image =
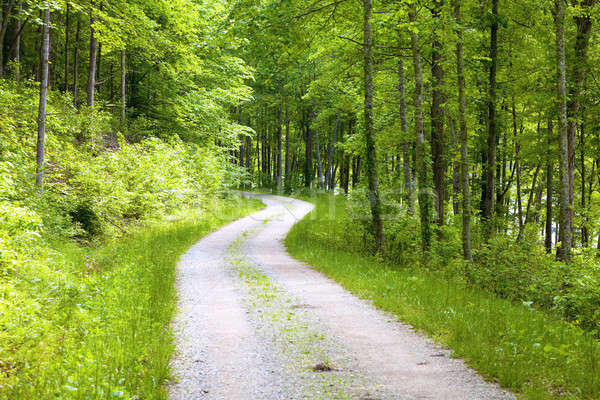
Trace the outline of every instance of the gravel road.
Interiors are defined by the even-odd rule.
[[[288,255],[281,242],[293,224],[310,212],[312,205],[303,201],[271,195],[256,195],[268,206],[259,212],[230,224],[202,239],[183,256],[177,269],[178,314],[173,322],[177,352],[171,364],[175,378],[169,389],[170,399],[244,400],[341,399],[374,400],[403,399],[515,399],[514,395],[484,380],[459,359],[450,358],[450,353],[396,319],[344,290],[341,286]]]

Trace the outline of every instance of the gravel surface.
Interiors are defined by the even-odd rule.
[[[383,400],[394,399],[514,399],[513,395],[494,384],[486,382],[459,359],[449,358],[450,353],[389,315],[344,290],[341,286],[288,255],[281,242],[291,227],[313,208],[309,203],[277,196],[258,195],[268,207],[258,213],[235,222],[202,239],[185,254],[178,267],[178,314],[173,322],[177,349],[172,368],[177,380],[170,385],[170,399],[242,399],[246,400],[339,399]]]

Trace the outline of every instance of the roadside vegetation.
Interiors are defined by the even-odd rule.
[[[237,186],[241,175],[236,167],[228,163],[226,151],[184,141],[177,137],[132,139],[135,130],[117,131],[112,124],[110,114],[95,108],[73,109],[69,96],[53,93],[47,106],[53,116],[47,123],[52,133],[46,142],[46,164],[43,189],[35,183],[35,139],[29,134],[35,125],[37,108],[31,100],[36,87],[0,81],[0,123],[3,140],[0,144],[0,334],[0,399],[58,398],[72,399],[107,398],[166,398],[165,385],[169,376],[168,364],[173,350],[169,325],[175,306],[174,287],[175,265],[180,255],[200,237],[226,223],[261,207],[261,202],[240,199],[230,193],[230,187]]]
[[[292,229],[285,242],[291,254],[342,284],[345,288],[363,298],[371,300],[379,308],[391,312],[401,320],[414,326],[450,348],[485,377],[517,392],[527,399],[597,399],[600,395],[600,346],[596,329],[586,330],[591,323],[587,317],[574,315],[571,323],[562,318],[565,314],[594,308],[596,296],[576,285],[576,281],[597,279],[598,274],[584,267],[566,269],[554,263],[552,258],[542,259],[534,245],[529,249],[491,244],[475,254],[476,262],[471,265],[464,264],[458,250],[441,243],[434,245],[431,252],[432,262],[425,267],[420,262],[420,248],[416,235],[418,222],[410,217],[397,217],[394,224],[387,224],[389,254],[385,259],[372,253],[372,242],[367,239],[368,220],[358,213],[361,203],[364,212],[368,203],[353,202],[341,196],[322,195],[311,197],[317,208]],[[566,282],[564,291],[553,294],[573,299],[574,304],[563,309],[565,303],[557,300],[551,305],[529,300],[528,294],[535,290],[528,285],[545,285],[544,295],[552,296],[556,282]],[[524,293],[514,291],[526,281]],[[457,236],[456,232],[446,230],[446,236]],[[460,248],[460,238],[455,238],[455,247]],[[514,288],[507,292],[503,288]]]
[[[225,3],[202,5],[190,0],[140,2],[136,1],[0,1],[0,399],[164,399],[169,375],[168,363],[173,350],[169,325],[175,306],[173,283],[177,259],[195,240],[233,219],[239,218],[260,206],[257,202],[237,199],[231,192],[245,176],[240,167],[231,162],[231,152],[237,149],[239,138],[250,132],[231,117],[231,110],[251,97],[245,82],[251,71],[231,51],[237,45],[211,24],[218,24]]]
[[[164,398],[172,349],[169,325],[175,306],[174,287],[175,265],[180,255],[197,239],[227,222],[245,215],[261,206],[259,202],[240,199],[230,194],[229,188],[239,180],[239,174],[219,149],[211,149],[173,137],[166,139],[150,137],[139,140],[128,139],[113,127],[110,114],[94,108],[73,110],[69,97],[55,92],[49,101],[49,111],[55,116],[47,122],[52,134],[48,139],[44,187],[35,184],[35,141],[29,133],[35,124],[36,106],[29,100],[36,89],[32,86],[0,82],[0,119],[3,140],[0,144],[0,340],[0,399],[60,398]],[[106,137],[113,137],[115,141],[107,145]]]
[[[0,399],[55,398],[75,399],[104,398],[142,399],[165,399],[170,372],[169,365],[173,349],[172,334],[169,325],[175,309],[175,266],[180,256],[199,238],[225,224],[260,208],[263,204],[255,200],[229,198],[210,204],[210,212],[199,210],[134,229],[132,233],[108,241],[97,246],[84,246],[68,241],[50,242],[46,248],[37,248],[38,254],[20,266],[18,273],[10,274],[10,279],[2,285],[3,299],[0,308],[2,330],[0,334],[1,353]]]

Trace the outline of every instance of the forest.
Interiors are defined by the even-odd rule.
[[[173,375],[171,360],[178,344],[170,322],[179,311],[176,264],[187,249],[205,235],[266,206],[257,199],[239,196],[239,192],[270,193],[313,203],[315,210],[292,229],[284,244],[292,256],[313,266],[359,297],[367,299],[447,346],[487,379],[528,399],[592,399],[600,397],[600,178],[600,43],[598,37],[600,2],[593,0],[119,0],[0,0],[0,399],[57,398],[97,399],[104,398],[151,399],[180,398],[168,394]]]

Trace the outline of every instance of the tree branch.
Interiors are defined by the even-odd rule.
[[[364,47],[364,43],[359,42],[353,39],[346,37],[342,35],[338,35],[339,38],[347,40],[352,42],[362,47]]]
[[[314,13],[316,13],[325,9],[329,7],[336,6],[346,1],[347,0],[339,0],[332,3],[327,4],[318,8],[310,10],[301,14],[295,16],[294,18],[298,19]]]

